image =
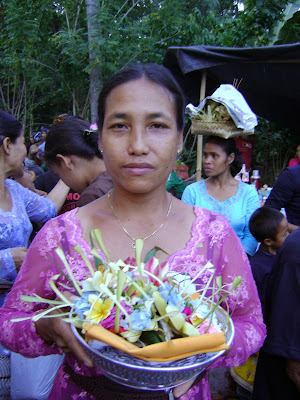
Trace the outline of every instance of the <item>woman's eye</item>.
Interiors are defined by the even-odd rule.
[[[110,126],[112,127],[109,128],[119,130],[126,129],[126,125],[122,123],[116,123]]]
[[[153,123],[150,127],[150,128],[155,129],[164,129],[167,127],[163,124],[159,123]]]

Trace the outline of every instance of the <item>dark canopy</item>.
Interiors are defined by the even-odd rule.
[[[186,95],[188,103],[199,104],[201,78],[203,69],[207,69],[207,81],[205,97],[212,94],[223,82],[233,84],[235,78],[238,82],[242,79],[238,89],[244,96],[251,109],[258,115],[283,127],[287,127],[299,131],[300,115],[300,42],[293,44],[267,47],[247,48],[235,48],[204,46],[176,47],[169,47],[165,55],[163,64],[172,71],[176,78],[182,85]]]

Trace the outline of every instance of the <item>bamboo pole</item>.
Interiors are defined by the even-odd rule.
[[[197,140],[197,160],[196,177],[196,181],[197,181],[201,180],[202,172],[202,161],[203,141],[203,135],[198,135]],[[207,70],[203,68],[202,74],[200,90],[200,99],[199,103],[205,98],[206,88]]]

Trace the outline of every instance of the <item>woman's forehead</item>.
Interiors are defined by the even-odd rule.
[[[115,110],[124,110],[133,111],[136,109],[148,108],[149,112],[158,111],[162,108],[165,109],[169,109],[173,112],[175,108],[173,97],[169,90],[162,86],[154,82],[148,80],[144,78],[138,79],[124,83],[118,86],[111,91],[106,100],[105,112],[106,116]]]
[[[223,148],[220,144],[209,142],[205,144],[204,149],[206,151],[210,151],[225,152]]]

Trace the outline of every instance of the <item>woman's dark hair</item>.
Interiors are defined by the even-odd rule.
[[[51,127],[48,133],[45,145],[45,149],[44,158],[46,162],[50,164],[53,163],[59,164],[61,162],[56,157],[57,153],[65,156],[74,155],[89,160],[95,157],[102,159],[102,156],[98,148],[98,132],[89,130],[90,124],[83,120],[75,118],[71,119],[68,119],[58,122]]]
[[[184,96],[182,90],[170,71],[166,68],[157,64],[137,64],[121,70],[110,78],[104,85],[100,93],[98,101],[98,126],[100,130],[103,128],[106,100],[111,91],[117,87],[128,82],[144,78],[149,81],[153,82],[166,89],[172,94],[176,110],[177,126],[178,130],[182,130],[184,126],[184,106],[185,108]]]
[[[278,232],[278,228],[284,216],[279,210],[273,208],[265,207],[261,207],[256,210],[251,216],[249,222],[249,229],[251,233],[258,242],[263,243],[264,240],[268,238],[274,240],[275,240]]]
[[[6,137],[7,137],[12,141],[10,142],[15,143],[18,138],[22,135],[23,129],[22,124],[15,118],[10,114],[2,110],[0,110],[0,145],[1,147],[3,142]]]
[[[242,167],[244,162],[243,163],[242,155],[240,151],[236,146],[236,144],[233,138],[225,139],[221,137],[217,136],[207,136],[205,143],[210,143],[215,144],[220,146],[227,155],[228,156],[233,153],[235,157],[233,162],[230,165],[230,171],[232,176],[235,177],[240,171]]]

